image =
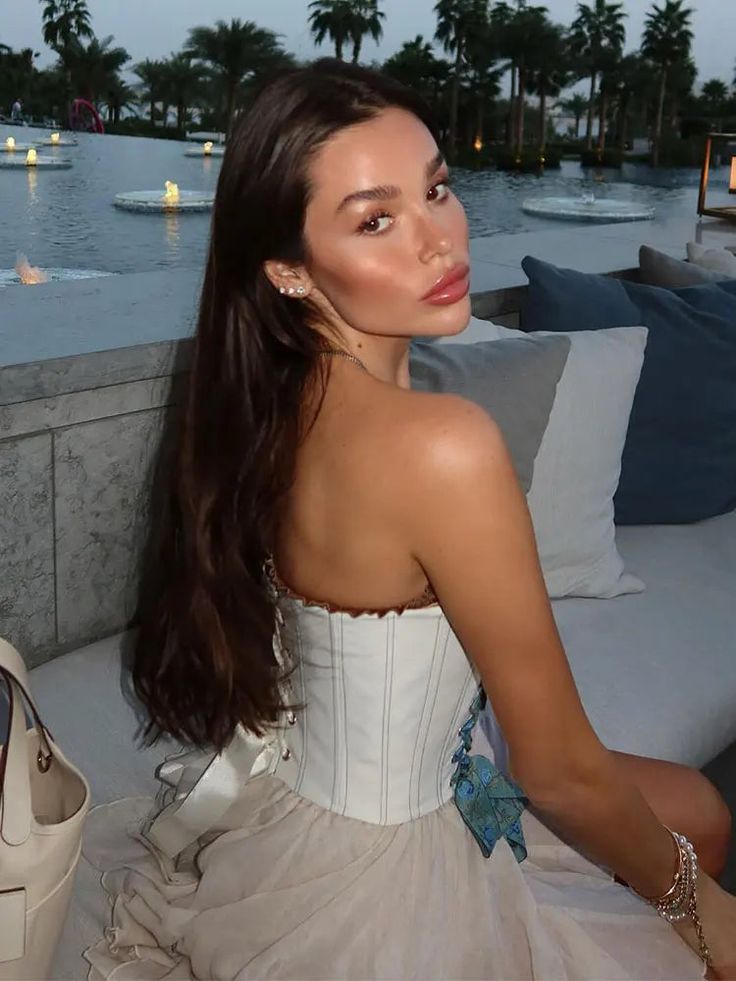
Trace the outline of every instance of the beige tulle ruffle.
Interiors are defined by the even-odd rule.
[[[280,979],[360,981],[367,979],[577,979],[684,979],[703,977],[704,966],[670,926],[633,893],[557,839],[528,811],[522,817],[529,857],[519,865],[504,839],[485,860],[452,802],[413,822],[384,827],[340,816],[296,795],[277,776],[265,775],[249,782],[240,803],[227,814],[227,830],[215,829],[172,862],[149,847],[137,830],[153,802],[146,798],[127,799],[93,809],[85,829],[83,854],[104,873],[102,881],[111,903],[111,923],[103,938],[84,953],[90,964],[89,981],[150,981],[164,979]]]

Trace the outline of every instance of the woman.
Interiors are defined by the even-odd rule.
[[[526,506],[498,429],[482,410],[460,398],[411,391],[408,358],[411,337],[460,334],[469,319],[467,226],[424,109],[408,91],[378,74],[329,60],[281,75],[263,89],[228,144],[218,185],[187,405],[158,555],[159,582],[145,588],[132,673],[150,717],[148,735],[164,732],[198,746],[226,747],[237,731],[266,735],[267,772],[251,777],[230,809],[171,863],[149,822],[139,837],[141,849],[103,880],[115,901],[113,932],[88,953],[92,978],[695,978],[736,976],[736,900],[716,884],[728,844],[728,811],[713,787],[694,770],[610,752],[599,743],[584,713],[551,614]],[[489,744],[470,748],[486,691]],[[684,915],[671,926],[647,900]],[[700,869],[684,841],[664,825],[694,842]]]

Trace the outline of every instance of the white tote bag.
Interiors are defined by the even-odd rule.
[[[81,847],[82,826],[89,807],[90,793],[86,779],[63,755],[40,718],[30,692],[25,664],[15,648],[0,638],[0,704],[7,700],[8,722],[4,732],[0,730],[0,981],[50,980],[51,966],[67,913]],[[25,704],[29,707],[34,727],[27,730]]]

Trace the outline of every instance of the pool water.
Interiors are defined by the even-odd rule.
[[[112,205],[117,192],[163,188],[166,180],[175,181],[181,189],[214,191],[222,160],[184,155],[191,144],[175,141],[78,133],[78,146],[43,150],[74,162],[72,169],[59,171],[0,170],[0,269],[14,267],[18,252],[25,254],[34,266],[95,268],[110,272],[135,272],[174,267],[200,267],[204,261],[211,214],[139,214],[122,212]],[[651,187],[622,182],[613,171],[597,178],[586,176],[576,162],[564,162],[562,170],[540,176],[454,170],[454,189],[467,211],[471,237],[554,227],[554,221],[524,214],[520,205],[526,197],[548,195],[580,195],[585,191],[654,205],[659,215],[694,216],[697,190],[692,187]],[[48,137],[46,130],[0,126],[0,143],[10,134],[29,142]]]

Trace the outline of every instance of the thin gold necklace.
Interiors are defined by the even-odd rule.
[[[328,348],[319,352],[320,356],[324,355],[328,356],[333,355],[345,357],[358,365],[367,373],[369,373],[367,368],[361,360],[352,354],[348,352],[335,348]]]

